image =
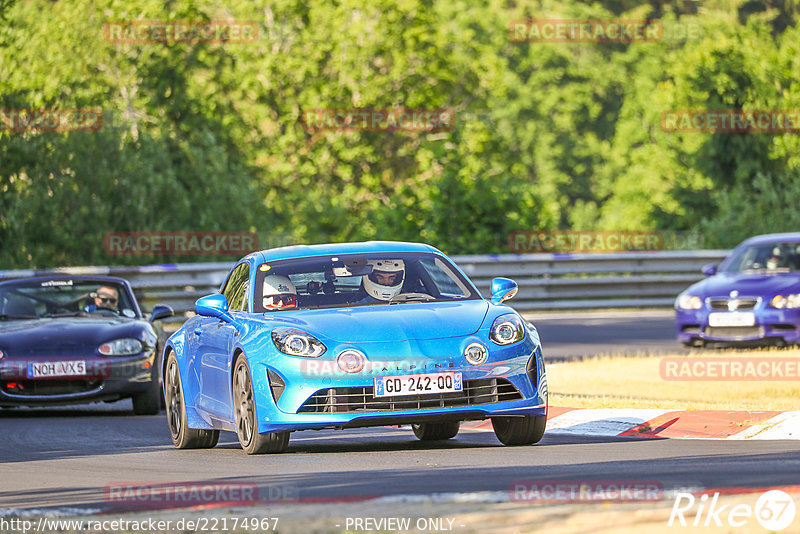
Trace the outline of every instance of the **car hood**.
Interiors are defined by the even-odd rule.
[[[147,338],[140,320],[121,318],[103,317],[105,318],[47,318],[31,320],[13,320],[0,322],[0,348],[11,357],[78,355],[95,354],[99,345],[110,340],[125,337],[132,337],[145,342]]]
[[[309,332],[316,336],[339,342],[350,343],[377,342],[396,342],[410,340],[426,340],[469,335],[474,334],[481,328],[489,306],[483,299],[457,302],[411,303],[314,310],[303,310],[277,315],[269,322],[274,326],[292,326]]]
[[[731,291],[737,290],[740,296],[771,296],[779,293],[783,294],[795,292],[800,292],[800,274],[791,273],[775,274],[720,273],[695,284],[692,288],[691,293],[700,297],[728,297]]]

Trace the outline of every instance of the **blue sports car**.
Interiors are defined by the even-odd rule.
[[[491,300],[485,300],[464,273],[440,251],[428,245],[394,241],[285,247],[248,254],[234,266],[218,293],[197,300],[196,314],[168,339],[164,353],[164,383],[168,426],[176,448],[213,448],[221,430],[236,432],[243,449],[249,454],[283,452],[288,446],[290,432],[299,430],[409,424],[420,440],[443,440],[456,436],[461,421],[491,419],[496,435],[504,445],[536,444],[542,437],[546,426],[547,386],[538,331],[502,302],[516,295],[517,283],[503,278],[493,279]]]
[[[800,233],[758,235],[741,243],[719,266],[707,264],[702,271],[709,277],[693,285],[678,296],[675,305],[678,340],[688,346],[702,346],[713,343],[766,344],[786,345],[800,343]]]

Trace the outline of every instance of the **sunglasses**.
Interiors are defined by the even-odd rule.
[[[98,296],[94,298],[96,298],[102,302],[103,303],[117,304],[118,300],[119,299],[112,297]]]
[[[297,301],[295,294],[280,294],[278,295],[267,296],[263,297],[263,304],[265,308],[272,309],[276,309],[295,308]]]

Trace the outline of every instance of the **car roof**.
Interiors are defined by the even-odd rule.
[[[777,233],[760,235],[749,238],[741,243],[743,245],[766,244],[780,242],[800,242],[800,232],[794,232],[790,233]]]
[[[254,260],[257,264],[269,261],[274,261],[284,259],[320,256],[335,254],[385,253],[420,252],[443,254],[437,249],[427,244],[395,241],[370,241],[366,242],[356,242],[309,245],[297,245],[270,249],[252,253],[245,258]]]

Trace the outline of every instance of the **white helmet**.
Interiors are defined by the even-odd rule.
[[[400,293],[404,281],[405,269],[403,260],[396,260],[388,259],[386,260],[368,260],[367,263],[372,266],[372,273],[363,276],[364,287],[368,295],[376,299],[387,301]]]
[[[279,275],[271,275],[264,278],[262,291],[263,299],[263,307],[268,310],[279,309],[289,309],[297,307],[297,293],[295,285],[287,277]]]

